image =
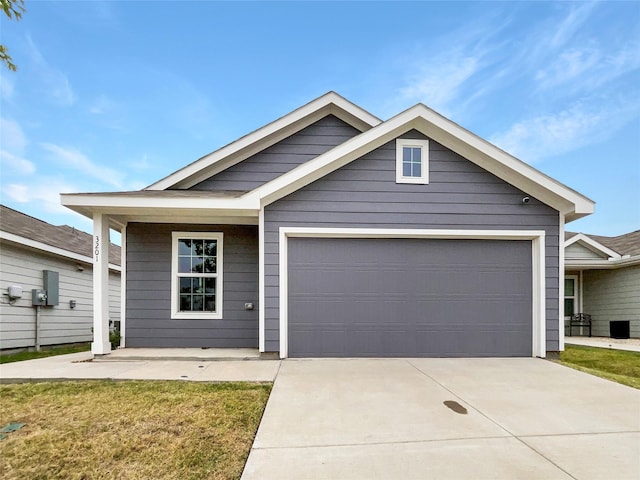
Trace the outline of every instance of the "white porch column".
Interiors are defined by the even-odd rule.
[[[95,213],[93,217],[94,229],[92,253],[93,252],[93,341],[91,349],[94,355],[102,355],[110,353],[111,349],[109,338],[109,306],[108,302],[109,284],[109,220],[107,216],[100,213]]]

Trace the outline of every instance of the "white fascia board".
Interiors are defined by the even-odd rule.
[[[421,120],[418,130],[471,161],[509,183],[532,195],[569,216],[568,221],[593,213],[594,209],[594,202],[588,198],[543,173],[455,123],[423,105],[419,105]]]
[[[274,144],[311,124],[330,113],[335,115],[361,131],[366,130],[381,123],[379,119],[334,92],[330,92],[278,119],[205,156],[172,174],[147,187],[146,190],[163,190],[173,187],[188,188]]]
[[[285,196],[343,166],[411,129],[411,120],[416,117],[413,113],[418,107],[414,107],[337,146],[325,153],[297,167],[285,174],[259,187],[253,192],[261,198],[261,205],[264,206]]]
[[[594,202],[482,139],[423,105],[419,104],[394,117],[281,176],[255,190],[261,197],[261,205],[265,206],[341,167],[409,130],[415,129],[502,179],[555,208],[567,217],[568,221],[590,214],[594,209]]]
[[[577,259],[573,260],[569,259],[565,259],[564,266],[565,271],[582,270],[604,270],[615,269],[633,266],[640,265],[640,255],[635,256],[615,259]]]
[[[607,256],[611,259],[619,259],[623,257],[613,250],[607,247],[586,235],[582,233],[578,233],[569,239],[565,241],[564,246],[566,248],[571,245],[578,242],[580,243],[590,250],[594,251],[596,253],[601,253]]]
[[[7,232],[0,231],[0,239],[55,255],[88,264],[93,264],[93,258],[63,249],[30,239]],[[117,272],[121,272],[121,266],[109,263],[109,269]]]
[[[61,194],[61,204],[67,207],[75,206],[95,209],[116,210],[158,209],[207,210],[228,210],[232,211],[245,210],[254,211],[256,216],[260,207],[254,196],[247,195],[236,198],[214,198],[200,197],[196,198],[164,197],[142,197],[134,195],[129,196],[120,194],[112,195],[106,194]]]

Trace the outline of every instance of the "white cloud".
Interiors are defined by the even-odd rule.
[[[20,203],[36,203],[47,211],[54,213],[69,213],[68,209],[60,204],[60,192],[70,192],[74,191],[73,187],[54,179],[43,179],[34,182],[24,183],[14,183],[2,186],[2,195],[15,202]]]
[[[22,155],[28,142],[26,137],[20,125],[15,121],[3,118],[0,118],[0,144],[3,150],[7,150],[17,155]]]
[[[581,104],[576,104],[567,109],[553,114],[541,115],[518,122],[506,131],[493,136],[490,141],[511,154],[525,161],[534,162],[547,158],[573,151],[606,140],[620,127],[636,116],[640,102],[634,101],[615,103],[603,103],[598,110],[594,105],[588,108]]]
[[[5,74],[0,79],[0,97],[4,101],[10,102],[13,100],[14,90],[14,84],[13,80],[9,78],[9,76]]]
[[[601,49],[594,45],[582,48],[571,48],[563,52],[545,68],[538,71],[535,78],[539,83],[539,88],[548,89],[564,86],[570,87],[573,92],[580,90],[594,90],[601,86],[613,81],[630,72],[640,69],[640,45],[636,44],[623,46],[619,51],[606,55]]]
[[[570,49],[560,54],[555,62],[551,63],[546,70],[539,70],[535,77],[541,88],[552,88],[580,78],[581,83],[584,82],[584,74],[598,66],[602,57],[601,53],[598,49],[591,47],[592,48],[574,49]]]
[[[69,106],[74,104],[77,99],[69,80],[65,74],[49,64],[36,46],[31,37],[27,37],[28,50],[39,77],[43,83],[44,90],[46,94],[55,103],[62,106]]]
[[[35,173],[36,169],[35,165],[30,161],[21,157],[12,154],[7,151],[0,149],[0,170],[5,174],[8,172],[24,175],[29,175]]]
[[[569,13],[556,28],[555,34],[550,38],[548,44],[552,47],[556,48],[561,46],[569,41],[586,21],[597,4],[597,2],[587,2],[577,4],[578,6],[571,9]]]
[[[51,143],[42,143],[41,145],[44,149],[53,154],[55,160],[69,169],[73,169],[76,173],[100,180],[109,185],[121,189],[124,182],[124,174],[120,171],[108,167],[104,167],[96,164],[83,154],[72,148],[67,148]]]
[[[97,97],[89,108],[89,113],[96,115],[102,115],[111,111],[115,108],[115,103],[103,94]]]
[[[447,116],[451,102],[458,98],[462,85],[475,74],[480,67],[479,59],[472,56],[454,56],[440,61],[430,61],[421,68],[419,72],[408,79],[407,85],[400,89],[400,96],[411,103],[422,102],[441,113]]]

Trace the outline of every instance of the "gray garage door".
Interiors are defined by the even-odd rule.
[[[294,357],[445,357],[532,356],[532,267],[531,241],[464,240],[291,238],[288,242],[289,307],[288,314],[289,356]]]

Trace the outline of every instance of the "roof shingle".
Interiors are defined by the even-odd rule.
[[[9,233],[91,258],[92,254],[92,235],[74,228],[67,225],[55,226],[0,204],[0,230]],[[116,265],[121,265],[121,248],[111,242],[109,250],[109,262]]]

